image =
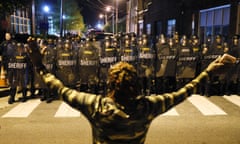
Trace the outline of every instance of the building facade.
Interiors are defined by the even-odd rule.
[[[30,14],[29,10],[31,10],[28,8],[21,8],[23,9],[18,9],[13,12],[13,14],[9,15],[7,15],[5,20],[3,20],[7,22],[5,27],[5,31],[8,32],[15,34],[31,34],[31,19],[29,14]]]
[[[131,28],[133,24],[130,22],[126,24],[129,25],[129,32],[133,31],[139,33],[137,34],[145,33],[149,35],[156,36],[163,34],[170,36],[177,31],[181,35],[185,35],[189,36],[194,34],[199,36],[203,40],[208,36],[213,36],[217,34],[223,35],[226,39],[236,34],[240,34],[240,0],[202,0],[200,1],[192,0],[136,0],[129,0],[128,5],[130,7],[128,12],[130,21],[131,20],[137,19],[137,24],[135,21],[134,28]],[[137,13],[131,11],[134,7],[130,5],[137,2]]]

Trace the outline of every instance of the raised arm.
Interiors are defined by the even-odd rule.
[[[155,110],[153,110],[154,115],[157,115],[161,113],[165,112],[174,106],[178,104],[184,100],[189,96],[190,96],[195,93],[196,93],[198,85],[209,77],[209,74],[213,74],[225,71],[223,70],[231,66],[236,63],[236,58],[230,55],[226,54],[222,55],[224,56],[218,58],[211,63],[210,62],[209,66],[194,79],[183,87],[176,91],[171,93],[166,93],[161,95],[153,96],[149,97],[149,99],[152,103]]]

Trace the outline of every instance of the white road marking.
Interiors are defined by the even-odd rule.
[[[1,117],[5,118],[9,118],[7,117],[12,118],[10,117],[23,118],[28,117],[32,112],[41,102],[38,98],[37,100],[28,100],[27,102],[23,103],[21,103],[16,106],[4,115]]]
[[[234,95],[230,95],[232,96],[224,96],[222,97],[234,104],[240,107],[240,96]]]
[[[198,95],[192,95],[192,96],[188,98],[188,101],[192,103],[202,114],[207,116],[216,115],[226,115],[228,114],[224,112],[221,108],[209,101],[206,97]]]
[[[168,111],[162,114],[161,116],[179,116],[179,113],[175,110],[177,109],[173,108]]]
[[[74,109],[70,106],[64,102],[62,102],[57,111],[58,112],[56,112],[54,117],[80,117],[80,112]]]

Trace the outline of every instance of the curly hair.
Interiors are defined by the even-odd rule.
[[[124,99],[129,98],[127,99],[134,98],[137,96],[138,96],[138,88],[139,88],[137,80],[137,72],[133,65],[130,64],[126,62],[118,62],[109,69],[108,76],[108,80],[107,84],[108,90],[108,94],[107,96],[112,98],[115,99]]]

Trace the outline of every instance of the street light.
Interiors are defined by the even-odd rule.
[[[43,7],[44,12],[47,13],[51,10],[50,9],[47,5]]]
[[[48,18],[47,14],[48,14],[50,10],[49,6],[45,5],[43,8],[44,14],[44,22],[43,27],[45,35],[46,34],[48,34],[48,26],[49,28],[48,23]]]
[[[66,30],[66,20],[65,22],[66,18],[66,15],[63,14],[61,20],[62,18],[62,23],[63,27],[62,25],[63,33],[62,32],[63,36],[65,36]]]
[[[106,12],[112,12],[112,33],[114,34],[115,33],[114,30],[115,32],[114,23],[114,8],[112,6],[108,6],[104,9],[106,9]],[[106,18],[107,19],[107,15]],[[107,21],[108,20],[106,20],[106,21]]]
[[[103,25],[106,24],[105,20],[106,22],[105,15],[103,14],[99,14],[99,18],[102,20],[103,18],[103,22],[98,22],[97,27],[99,29],[103,29]],[[102,23],[103,23],[103,24],[102,25]]]
[[[106,11],[104,14],[100,14],[99,17],[100,19],[104,19],[104,25],[107,25],[107,16]]]

